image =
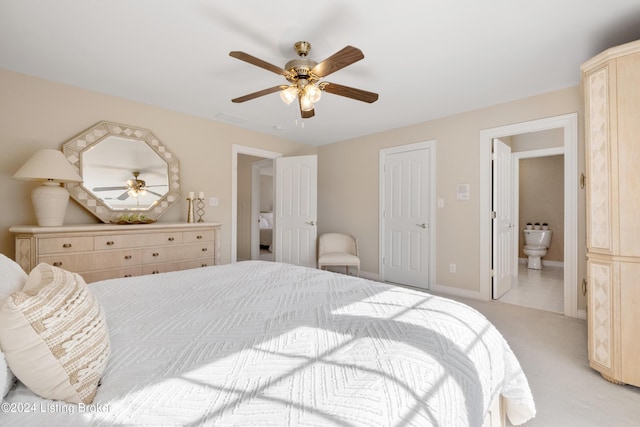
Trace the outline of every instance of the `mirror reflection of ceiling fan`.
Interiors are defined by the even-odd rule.
[[[352,46],[347,46],[323,61],[319,63],[306,58],[311,48],[310,43],[303,41],[295,43],[294,47],[300,58],[287,62],[283,68],[273,65],[246,53],[239,51],[233,51],[229,53],[230,56],[283,76],[291,84],[276,86],[233,99],[233,103],[240,103],[279,91],[282,101],[289,106],[297,98],[302,118],[312,118],[315,114],[313,105],[321,99],[322,91],[369,103],[375,102],[378,98],[378,94],[354,88],[319,80],[333,73],[364,58],[362,51]]]
[[[132,173],[134,178],[126,181],[126,186],[97,187],[96,187],[91,190],[95,192],[121,190],[127,190],[117,197],[118,200],[125,200],[131,197],[136,198],[145,195],[147,192],[162,198],[163,195],[148,189],[151,187],[165,187],[168,185],[153,185],[147,186],[145,181],[138,178],[141,172],[135,171]]]

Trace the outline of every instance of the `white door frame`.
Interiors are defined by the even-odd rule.
[[[271,159],[283,156],[281,153],[274,152],[257,148],[233,144],[232,147],[232,174],[231,181],[232,185],[231,194],[231,247],[230,262],[233,263],[237,261],[237,181],[238,155],[243,154]]]
[[[564,243],[564,316],[578,317],[577,302],[578,282],[577,277],[578,255],[578,136],[577,113],[563,115],[483,130],[480,133],[480,187],[479,191],[480,207],[480,294],[483,299],[491,300],[491,259],[490,252],[485,249],[491,246],[491,151],[492,139],[526,133],[559,128],[563,128],[564,138],[564,183],[565,195],[564,212],[565,216],[564,227],[565,238]]]
[[[435,284],[435,278],[436,220],[435,202],[436,188],[436,141],[434,140],[420,142],[392,147],[380,150],[379,161],[379,265],[378,269],[379,273],[379,280],[385,282],[384,258],[385,254],[385,234],[384,223],[385,195],[384,168],[387,155],[420,149],[431,149],[429,169],[429,177],[430,185],[429,189],[430,197],[430,224],[428,229],[430,246],[429,247],[429,255],[428,266],[429,270],[428,287],[430,290]]]

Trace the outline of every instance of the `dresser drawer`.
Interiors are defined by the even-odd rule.
[[[134,248],[152,246],[160,246],[178,244],[182,243],[182,232],[161,232],[159,233],[129,234],[101,235],[95,237],[95,250],[117,249],[126,248]]]
[[[107,270],[87,272],[83,272],[79,273],[88,284],[99,281],[104,280],[118,278],[130,277],[142,275],[142,266],[136,267],[121,268],[116,270]]]
[[[214,230],[202,230],[200,231],[193,231],[183,232],[183,243],[214,242]]]
[[[142,252],[139,250],[125,250],[127,251],[99,252],[91,252],[75,254],[49,255],[39,257],[39,261],[63,268],[70,271],[77,272],[134,266],[138,266],[142,264]]]
[[[38,240],[38,254],[49,254],[60,253],[77,252],[92,251],[94,247],[94,238],[90,236],[84,237],[62,237],[42,238]]]
[[[149,264],[163,262],[167,262],[213,256],[214,246],[213,242],[198,244],[149,248],[143,250],[143,264]]]
[[[209,257],[211,258],[206,258],[194,260],[187,260],[175,262],[163,263],[155,265],[151,265],[143,266],[143,274],[156,274],[168,272],[211,266],[215,265],[215,261],[213,257]]]

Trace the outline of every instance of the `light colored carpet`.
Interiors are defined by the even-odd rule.
[[[526,423],[525,427],[623,427],[640,426],[640,387],[614,385],[606,381],[595,371],[589,368],[587,350],[587,323],[583,320],[566,317],[560,314],[498,302],[486,302],[441,295],[464,302],[484,314],[501,332],[518,358],[528,378],[536,404],[537,412],[536,418]]]

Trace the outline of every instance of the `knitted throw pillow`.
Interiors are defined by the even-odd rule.
[[[4,351],[7,363],[15,376],[35,393],[45,398],[74,403],[91,403],[96,393],[98,384],[106,366],[110,349],[110,342],[104,314],[101,307],[80,275],[46,264],[39,264],[30,274],[22,290],[12,294],[0,308],[0,345]]]

